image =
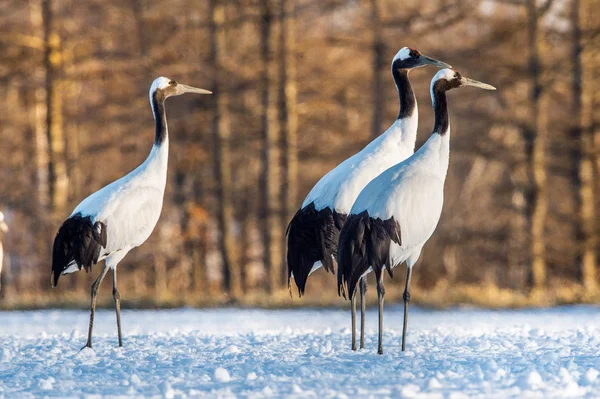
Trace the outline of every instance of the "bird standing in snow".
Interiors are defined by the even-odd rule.
[[[449,90],[465,86],[472,86],[495,91],[495,87],[463,77],[456,71],[444,68],[432,78],[430,89],[435,116],[435,122],[432,134],[425,144],[411,157],[385,171],[371,181],[361,192],[353,206],[341,232],[337,256],[338,262],[338,289],[348,294],[349,299],[354,303],[356,285],[369,271],[374,270],[376,275],[379,310],[379,330],[378,353],[382,355],[383,302],[384,298],[383,271],[384,267],[391,276],[393,268],[405,261],[407,265],[407,276],[404,294],[404,320],[402,346],[404,352],[408,315],[408,304],[410,300],[410,283],[412,268],[419,258],[423,246],[432,235],[440,218],[443,204],[443,189],[449,162],[449,150],[450,130],[446,94]]]
[[[418,120],[417,103],[408,76],[409,70],[429,65],[445,68],[450,66],[421,54],[416,50],[405,47],[400,49],[393,59],[391,67],[394,80],[399,94],[400,108],[397,119],[388,130],[374,140],[361,151],[345,161],[328,173],[314,186],[289,224],[287,231],[288,241],[287,259],[288,267],[288,286],[293,275],[300,297],[304,293],[307,277],[322,266],[328,271],[334,273],[334,258],[336,254],[339,232],[346,220],[346,216],[359,193],[369,181],[391,166],[413,154],[415,145]],[[362,297],[361,337],[364,335],[364,298]],[[353,328],[353,341],[355,344],[355,329]],[[365,341],[361,338],[361,348]]]
[[[8,230],[8,225],[6,224],[4,215],[1,211],[0,214],[0,232],[3,233],[7,233],[9,229]],[[0,290],[1,288],[1,274],[3,266],[3,259],[4,255],[3,246],[2,240],[0,238]]]
[[[52,285],[55,287],[61,274],[71,273],[85,268],[86,272],[101,260],[105,261],[102,271],[91,287],[91,309],[87,347],[92,347],[92,333],[98,288],[109,270],[113,269],[113,296],[115,300],[119,346],[123,346],[120,319],[120,297],[117,287],[117,266],[130,250],[143,244],[150,235],[158,221],[161,212],[167,176],[168,154],[169,141],[165,105],[166,98],[187,93],[211,94],[210,91],[181,84],[164,77],[159,77],[153,82],[149,92],[150,102],[156,125],[156,130],[154,144],[146,160],[129,174],[97,191],[82,201],[59,229],[54,242],[52,265]]]

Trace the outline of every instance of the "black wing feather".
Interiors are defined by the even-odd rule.
[[[81,214],[76,214],[66,220],[59,229],[55,238],[53,248],[52,271],[53,276],[52,285],[56,285],[61,274],[68,268],[71,263],[75,262],[81,271],[82,266],[87,272],[91,270],[92,266],[97,263],[101,253],[101,249],[106,247],[107,241],[106,225],[101,222],[92,223],[91,217],[82,217]]]
[[[361,213],[349,216],[344,226],[341,230],[337,256],[338,262],[338,294],[352,298],[353,293],[360,278],[371,266],[378,276],[384,266],[392,277],[392,270],[395,265],[391,265],[390,254],[390,245],[392,241],[401,246],[401,236],[400,225],[392,218],[385,220],[370,217],[366,210]]]
[[[291,220],[286,231],[288,238],[287,260],[288,266],[288,285],[290,284],[292,272],[301,297],[304,293],[306,281],[314,263],[320,261],[325,269],[331,273],[335,273],[335,266],[332,256],[336,256],[339,233],[346,219],[346,215],[337,212],[328,207],[317,211],[313,202],[299,210]]]

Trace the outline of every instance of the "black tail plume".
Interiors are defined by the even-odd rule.
[[[53,276],[52,281],[53,288],[57,285],[60,275],[74,262],[78,267],[80,271],[83,266],[87,272],[91,270],[92,266],[97,263],[100,256],[101,249],[107,246],[107,238],[106,225],[101,222],[92,223],[91,216],[83,217],[79,214],[76,214],[66,220],[59,229],[55,238],[53,248],[52,271]]]
[[[324,268],[331,273],[335,273],[334,258],[337,252],[337,245],[340,231],[346,219],[346,215],[338,213],[328,207],[321,210],[316,210],[314,203],[310,203],[295,214],[287,228],[288,244],[287,254],[288,272],[288,286],[293,273],[300,297],[304,294],[305,287],[308,276],[315,262],[321,261]]]
[[[390,261],[389,254],[390,245],[392,241],[401,246],[400,225],[392,218],[385,220],[371,218],[366,210],[359,214],[349,216],[341,232],[337,255],[338,263],[338,294],[348,298],[352,298],[356,286],[362,275],[366,273],[371,266],[376,272],[385,266],[391,276],[393,266]]]

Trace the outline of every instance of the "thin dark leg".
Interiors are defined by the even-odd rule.
[[[120,295],[117,288],[117,271],[115,266],[113,273],[113,296],[115,303],[116,313],[118,332],[118,337],[119,347],[122,347],[122,332],[121,328],[120,307]]]
[[[366,303],[367,281],[366,275],[360,281],[361,306],[361,320],[360,343],[360,349],[364,349],[365,324]]]
[[[379,313],[379,326],[378,349],[378,354],[383,354],[382,343],[383,319],[383,310],[385,290],[383,283],[383,275],[382,273],[379,279],[378,277],[377,288],[378,295]]]
[[[356,297],[356,290],[354,290],[351,299],[351,316],[352,320],[351,324],[352,332],[352,342],[351,347],[353,351],[356,351]]]
[[[402,351],[405,351],[406,343],[406,338],[408,319],[408,308],[410,301],[410,283],[412,272],[412,267],[407,267],[407,274],[405,290],[403,295],[404,303],[404,321],[403,325],[402,346]]]
[[[106,275],[109,269],[109,267],[105,264],[103,269],[101,273],[92,285],[91,290],[91,309],[89,326],[88,339],[85,347],[92,348],[92,334],[96,303],[97,293],[100,285],[102,281]]]

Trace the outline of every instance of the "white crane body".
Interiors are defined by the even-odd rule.
[[[92,225],[99,221],[106,225],[107,243],[100,254],[98,261],[105,259],[110,268],[114,269],[122,258],[132,249],[141,245],[149,238],[159,219],[162,208],[167,176],[168,150],[168,137],[162,145],[153,147],[147,159],[131,173],[97,191],[85,199],[76,207],[71,216],[79,215],[83,217],[89,217]],[[74,259],[63,274],[80,270]]]
[[[412,69],[428,65],[447,67],[448,65],[425,56],[414,50],[404,47],[397,53],[392,62],[392,74],[399,94],[400,110],[397,119],[385,132],[370,143],[361,151],[344,161],[320,179],[309,193],[288,227],[288,285],[293,276],[298,289],[299,295],[303,295],[308,276],[323,265],[327,271],[333,273],[339,233],[354,202],[362,190],[370,181],[388,168],[412,155],[415,147],[418,119],[418,110],[416,100],[408,78],[408,72]]]
[[[149,98],[156,125],[155,141],[149,155],[143,163],[131,172],[87,197],[79,204],[59,229],[54,242],[52,268],[52,283],[55,287],[61,275],[84,269],[89,272],[96,263],[105,260],[104,268],[92,286],[92,302],[87,347],[92,347],[92,333],[97,291],[100,284],[109,270],[113,270],[113,296],[116,304],[119,346],[122,346],[120,318],[120,295],[117,289],[116,267],[130,250],[141,245],[149,238],[157,223],[161,213],[167,178],[169,143],[165,104],[166,98],[186,93],[210,94],[209,91],[184,85],[164,77],[160,77],[154,80],[149,92]]]
[[[346,294],[353,302],[356,285],[372,270],[376,273],[379,302],[379,344],[378,353],[382,353],[383,298],[385,291],[383,287],[383,269],[387,270],[390,275],[395,267],[406,261],[407,267],[407,278],[404,296],[405,306],[405,319],[402,347],[404,351],[408,304],[410,299],[409,287],[412,269],[419,257],[424,245],[432,235],[440,219],[444,197],[444,185],[449,164],[450,146],[450,127],[447,106],[446,91],[468,85],[493,90],[492,86],[465,78],[451,69],[443,69],[434,76],[430,88],[435,117],[433,133],[423,146],[409,158],[391,167],[372,180],[361,192],[353,205],[341,233],[338,248],[338,292]]]

